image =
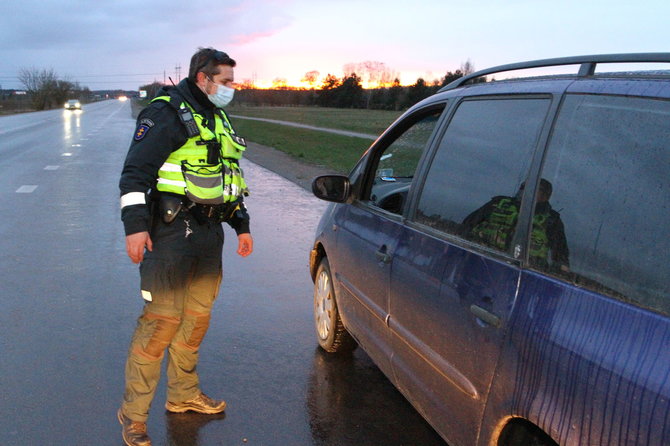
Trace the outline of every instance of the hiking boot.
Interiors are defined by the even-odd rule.
[[[120,408],[117,413],[118,419],[122,426],[122,436],[124,441],[127,446],[151,446],[151,441],[147,433],[146,422],[141,422],[133,421],[124,415]]]
[[[202,393],[201,392],[198,396],[185,402],[179,403],[166,402],[166,411],[177,413],[182,413],[190,410],[196,412],[204,414],[215,414],[223,412],[226,407],[225,401],[221,400],[222,401],[215,400]]]

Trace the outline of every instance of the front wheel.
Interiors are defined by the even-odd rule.
[[[357,344],[343,325],[338,309],[329,264],[325,256],[321,261],[317,270],[314,286],[314,316],[316,332],[320,347],[327,352],[342,352],[354,350]]]

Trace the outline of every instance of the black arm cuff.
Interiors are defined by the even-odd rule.
[[[238,209],[228,221],[227,223],[235,230],[237,235],[246,233],[250,233],[250,217],[243,202],[239,210]]]
[[[149,231],[150,227],[150,211],[148,206],[143,204],[139,204],[137,205],[127,206],[122,209],[121,215],[124,226],[125,234],[129,235],[140,232]]]

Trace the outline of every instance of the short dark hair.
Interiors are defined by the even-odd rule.
[[[551,196],[553,191],[553,187],[551,183],[547,180],[541,177],[539,189],[541,193],[545,194],[548,200]]]
[[[236,67],[236,62],[231,58],[225,52],[219,51],[213,48],[204,48],[200,47],[196,53],[192,56],[189,71],[189,79],[194,82],[196,81],[196,76],[198,72],[202,72],[211,77],[219,73],[218,65],[227,65],[232,67]]]

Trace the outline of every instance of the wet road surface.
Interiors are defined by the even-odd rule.
[[[85,105],[82,113],[57,110],[0,118],[0,187],[2,191],[0,229],[2,239],[0,303],[0,445],[121,445],[120,428],[115,416],[123,389],[123,368],[130,337],[142,305],[137,267],[126,258],[123,231],[119,216],[117,180],[134,127],[128,102],[108,101]],[[245,260],[234,255],[235,242],[224,245],[224,281],[213,312],[212,325],[201,349],[199,372],[204,392],[229,402],[225,416],[165,413],[165,382],[160,384],[147,427],[155,445],[445,445],[438,436],[382,375],[362,350],[345,357],[330,356],[317,349],[312,326],[312,284],[307,271],[309,251],[315,226],[326,205],[296,185],[251,162],[244,162],[245,172],[253,194],[248,200],[256,251]],[[226,226],[228,241],[234,241],[234,232]]]

